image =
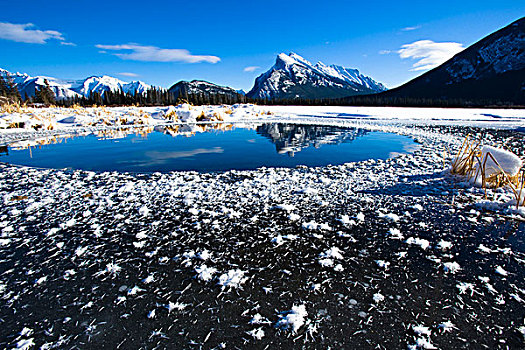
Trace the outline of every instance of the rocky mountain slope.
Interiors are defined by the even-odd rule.
[[[350,69],[335,65],[328,66],[320,62],[314,65],[302,57],[294,53],[286,54],[282,53],[277,56],[275,65],[256,79],[254,87],[247,93],[247,97],[263,99],[324,98],[332,98],[381,92],[386,90],[385,86],[369,77],[362,74],[356,69]]]
[[[476,100],[509,101],[517,103],[525,103],[525,16],[477,42],[438,67],[399,87],[384,93],[380,96],[389,97],[425,98],[440,99],[469,99]]]
[[[175,84],[168,89],[169,93],[172,94],[175,99],[179,97],[179,95],[185,96],[194,95],[200,95],[208,97],[212,95],[217,95],[223,97],[228,97],[232,98],[237,99],[242,95],[237,91],[231,87],[221,86],[206,81],[198,80],[194,80],[190,82],[186,81],[181,81]]]

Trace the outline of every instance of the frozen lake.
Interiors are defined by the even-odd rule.
[[[11,166],[0,161],[0,320],[0,349],[108,348],[113,349],[227,348],[308,349],[312,348],[391,349],[421,348],[454,349],[523,349],[525,309],[524,263],[525,259],[525,224],[508,213],[486,210],[477,205],[486,199],[483,189],[461,185],[444,170],[467,135],[481,132],[476,128],[419,126],[411,129],[386,128],[381,130],[411,135],[419,144],[413,152],[384,160],[366,161],[328,167],[262,168],[256,171],[140,173],[70,171]],[[292,125],[270,125],[266,122],[230,132],[228,124],[202,126],[157,126],[139,130],[99,131],[80,138],[23,141],[2,150],[5,161],[17,152],[29,153],[28,144],[62,148],[91,137],[96,144],[127,143],[122,152],[131,152],[133,145],[157,137],[190,141],[197,137],[251,133],[247,140],[264,141],[272,155],[295,159],[308,150],[340,149],[383,134],[355,130],[346,137],[323,128]],[[487,138],[525,158],[523,135],[510,131],[484,130]],[[102,149],[94,156],[86,153],[75,156],[86,163],[106,157]],[[500,204],[511,200],[510,194],[494,191]],[[368,142],[370,153],[377,150],[378,143]],[[204,143],[197,148],[224,147]],[[31,153],[36,157],[40,147],[32,146]],[[157,151],[168,151],[165,141]]]
[[[295,167],[299,165],[314,166],[338,165],[350,162],[372,159],[387,159],[396,154],[409,152],[416,144],[411,138],[393,133],[375,132],[361,129],[326,126],[268,123],[238,126],[223,124],[161,126],[145,129],[107,130],[102,133],[73,137],[51,138],[12,144],[0,153],[0,160],[8,163],[47,168],[69,168],[95,171],[162,172],[188,170],[202,171],[249,170],[264,167]]]

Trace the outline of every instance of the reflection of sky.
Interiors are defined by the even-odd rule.
[[[190,158],[197,155],[204,154],[213,154],[224,153],[224,149],[221,147],[208,148],[210,149],[203,148],[199,148],[190,150],[182,151],[149,151],[144,154],[147,159],[144,160],[144,162],[137,162],[137,166],[145,166],[154,165],[165,164],[169,161],[174,159],[185,158]]]
[[[159,160],[182,158],[191,157],[200,154],[219,153],[223,153],[224,149],[220,147],[215,147],[210,149],[203,148],[199,148],[185,151],[169,152],[154,151],[146,152],[146,156],[152,159]]]
[[[119,130],[114,133],[107,131],[103,133],[80,138],[72,138],[66,143],[64,139],[35,140],[17,143],[16,148],[9,147],[9,155],[0,155],[15,164],[43,167],[109,171],[172,171],[181,170],[218,171],[234,169],[255,169],[262,166],[293,167],[298,165],[321,166],[377,158],[385,159],[410,150],[414,143],[409,137],[354,129],[309,125],[257,124],[257,131],[253,125],[245,127],[208,126],[184,125],[171,128],[163,127],[152,128],[137,130]],[[27,147],[34,151],[32,159],[27,153]],[[282,156],[283,150],[294,157]],[[126,136],[115,141],[115,136],[125,135]],[[47,143],[51,144],[47,146],[39,146]]]
[[[420,144],[416,143],[415,143],[411,140],[409,141],[403,141],[403,151],[406,153],[412,153],[420,148]]]
[[[420,147],[419,143],[414,143],[413,140],[406,140],[400,139],[400,143],[403,149],[402,152],[390,152],[389,154],[389,158],[394,158],[407,153],[412,153],[419,149]]]

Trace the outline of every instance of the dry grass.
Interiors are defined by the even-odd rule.
[[[206,116],[204,112],[200,112],[202,113],[196,118],[196,121],[203,121],[207,120]]]
[[[25,123],[23,122],[13,122],[9,124],[8,124],[7,128],[9,129],[18,128],[23,128],[25,127]]]
[[[176,111],[172,110],[169,111],[169,112],[164,115],[165,119],[172,120],[177,120],[179,119],[177,114]]]
[[[484,157],[481,148],[481,142],[477,141],[471,141],[469,136],[467,135],[452,164],[451,173],[457,175],[465,176],[470,180],[477,182],[481,177],[481,185],[485,192],[485,197],[487,193],[487,188],[495,188],[506,187],[510,188],[516,200],[516,207],[525,205],[525,169],[521,168],[516,175],[511,175],[504,170],[493,155],[488,151]],[[495,166],[486,167],[489,159]],[[485,175],[490,172],[489,176]]]
[[[224,121],[224,119],[220,113],[215,112],[213,115],[213,120],[218,121]]]
[[[472,178],[476,171],[476,160],[481,157],[481,142],[471,141],[468,134],[463,142],[461,147],[456,156],[452,165],[451,173],[456,175],[467,176],[469,179]]]
[[[27,106],[26,104],[20,104],[19,102],[16,102],[12,103],[7,103],[0,105],[0,113],[30,113],[30,111]]]

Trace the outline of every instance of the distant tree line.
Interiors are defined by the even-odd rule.
[[[354,96],[341,98],[306,99],[304,98],[282,99],[263,99],[251,100],[255,103],[262,105],[289,105],[312,106],[360,106],[393,107],[430,107],[453,108],[478,108],[483,107],[506,108],[525,108],[525,101],[521,103],[513,101],[506,101],[498,99],[491,99],[451,98],[447,99],[443,98],[422,98],[400,97],[387,97],[379,95]]]
[[[133,105],[146,106],[162,106],[171,105],[177,102],[173,98],[166,90],[153,87],[141,93],[127,93],[121,90],[114,91],[110,90],[107,90],[102,93],[94,92],[87,97],[81,96],[76,96],[72,98],[63,99],[56,101],[56,104],[60,106],[69,106],[73,105],[88,106],[96,105],[103,106],[129,106]]]
[[[184,89],[176,94],[165,89],[153,87],[141,93],[126,93],[121,90],[115,91],[108,90],[101,94],[94,92],[87,97],[81,96],[57,100],[53,91],[45,79],[44,86],[35,89],[35,95],[30,97],[26,95],[22,98],[13,81],[10,77],[0,77],[0,95],[14,102],[21,101],[49,105],[70,106],[75,104],[83,106],[101,105],[106,106],[127,106],[131,105],[148,106],[165,106],[183,103],[189,103],[193,105],[214,105],[244,103],[253,103],[261,105],[290,105],[313,106],[381,106],[404,107],[434,107],[453,108],[484,107],[507,108],[525,108],[525,101],[521,103],[514,101],[504,101],[497,99],[488,99],[434,98],[387,97],[380,94],[374,95],[364,95],[339,98],[327,98],[317,99],[301,98],[279,99],[253,99],[241,94],[225,93],[189,93]]]
[[[149,106],[166,106],[187,103],[194,105],[212,105],[231,104],[251,102],[255,102],[255,100],[250,100],[241,95],[199,93],[195,94],[182,93],[177,96],[168,90],[153,87],[141,93],[126,93],[121,90],[115,91],[107,90],[102,94],[95,92],[86,97],[75,97],[67,99],[58,100],[55,104],[62,106],[70,106],[76,104],[82,106],[102,105],[105,106],[126,106],[130,105]]]

